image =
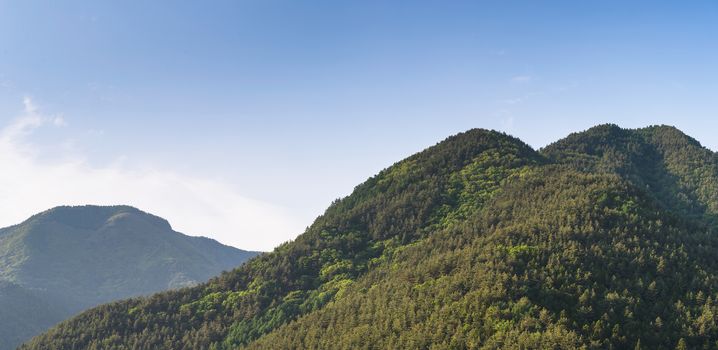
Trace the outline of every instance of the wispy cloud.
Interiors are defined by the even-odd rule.
[[[85,132],[89,135],[95,136],[98,137],[103,136],[105,133],[106,132],[102,129],[89,129]]]
[[[38,108],[30,96],[23,97],[23,114],[15,120],[17,121],[10,125],[15,127],[16,131],[27,131],[45,124],[50,123],[56,126],[66,126],[66,123],[62,115],[45,115],[38,113]]]
[[[533,80],[533,77],[529,75],[519,75],[511,78],[511,82],[518,83],[525,83],[529,82]]]
[[[34,114],[37,112],[37,108],[30,97],[26,95],[23,99],[24,111],[26,115],[29,115]]]
[[[514,105],[522,103],[524,100],[523,98],[519,97],[515,98],[511,98],[500,100],[499,103],[504,104],[510,105]]]
[[[500,104],[507,105],[516,105],[524,103],[528,101],[532,98],[544,94],[540,91],[533,91],[526,93],[521,96],[508,98],[496,101]]]
[[[511,131],[514,129],[514,125],[515,121],[514,117],[510,115],[504,117],[501,121],[502,130]]]
[[[513,131],[515,124],[515,120],[513,115],[510,110],[502,109],[495,112],[494,115],[498,120],[498,124],[500,125],[500,130],[504,131],[509,132]]]
[[[39,128],[57,128],[67,124],[61,116],[43,114],[31,98],[24,98],[24,112],[0,130],[0,163],[5,166],[0,175],[0,198],[0,227],[18,223],[35,213],[59,205],[97,204],[102,205],[127,204],[167,218],[176,230],[189,234],[210,236],[224,243],[243,248],[268,250],[279,243],[297,235],[307,223],[302,223],[285,208],[243,196],[238,188],[229,182],[180,173],[169,169],[131,166],[119,156],[108,165],[98,166],[91,163],[81,154],[68,152],[60,157],[43,157],[43,148],[31,141],[30,135]]]

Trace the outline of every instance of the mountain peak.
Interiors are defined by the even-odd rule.
[[[42,212],[31,217],[23,223],[42,223],[53,222],[80,229],[92,230],[96,230],[107,224],[111,224],[119,220],[131,218],[135,220],[140,220],[157,228],[171,230],[171,226],[167,220],[157,216],[153,215],[131,206],[125,205],[104,206],[92,205],[84,205],[80,206],[58,206]]]
[[[555,162],[567,165],[585,172],[612,173],[619,175],[639,188],[646,189],[659,199],[663,206],[688,217],[698,217],[707,215],[716,218],[711,222],[718,222],[718,156],[694,139],[673,126],[657,125],[636,129],[624,129],[612,124],[604,124],[581,132],[575,133],[542,149],[541,153]]]
[[[656,125],[636,130],[640,133],[642,133],[652,140],[657,145],[663,147],[691,147],[706,148],[699,144],[701,143],[674,126],[666,125]]]

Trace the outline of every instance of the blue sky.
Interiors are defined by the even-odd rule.
[[[665,123],[677,126],[712,149],[718,150],[718,98],[718,2],[593,1],[76,1],[0,1],[0,158],[9,170],[0,179],[6,183],[0,225],[10,225],[35,212],[57,204],[128,203],[168,218],[175,228],[189,234],[210,236],[239,247],[266,250],[299,234],[333,199],[349,194],[353,187],[379,170],[454,133],[476,127],[503,130],[539,148],[572,132],[610,121],[629,128]]]

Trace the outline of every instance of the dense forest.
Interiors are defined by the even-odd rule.
[[[335,201],[298,239],[285,244],[199,286],[103,305],[66,321],[24,345],[22,349],[402,349],[576,349],[685,349],[718,348],[718,156],[673,127],[659,126],[627,131],[614,125],[601,125],[566,138],[537,151],[505,133],[475,129],[455,136],[391,166],[355,188],[351,196]]]

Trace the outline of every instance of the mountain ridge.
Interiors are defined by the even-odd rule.
[[[0,324],[0,338],[13,339],[16,345],[59,321],[88,307],[123,298],[146,295],[166,289],[179,288],[199,283],[220,272],[235,267],[257,253],[233,248],[207,238],[186,236],[172,230],[170,224],[164,219],[129,206],[58,206],[34,215],[21,223],[0,230],[0,280],[8,284],[0,298],[7,305],[16,305],[14,314],[5,314]],[[25,328],[13,326],[21,319],[27,319]],[[54,307],[39,308],[34,305],[49,305]],[[26,316],[26,309],[35,311]]]
[[[499,132],[475,129],[451,137],[384,170],[356,187],[352,194],[333,203],[299,238],[199,286],[94,308],[32,340],[22,349],[79,348],[196,348],[200,349],[269,348],[554,348],[561,349],[710,347],[718,344],[718,265],[714,252],[718,247],[714,220],[718,174],[715,155],[670,126],[626,130],[614,125],[602,125],[567,137],[538,151],[517,139]]]

